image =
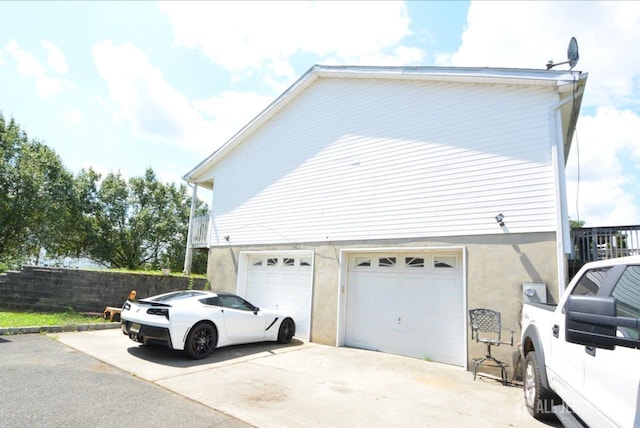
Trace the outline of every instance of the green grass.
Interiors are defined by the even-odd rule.
[[[101,317],[89,316],[70,311],[62,313],[39,313],[9,312],[0,312],[0,328],[15,327],[50,326],[79,324],[100,323],[106,322]]]

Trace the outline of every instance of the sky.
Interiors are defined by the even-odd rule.
[[[569,216],[590,226],[640,225],[640,54],[640,2],[409,1],[405,2],[360,1],[206,2],[114,2],[0,1],[0,111],[7,121],[13,117],[31,138],[44,142],[58,153],[66,167],[74,173],[90,167],[103,174],[119,172],[126,178],[141,176],[150,167],[163,182],[185,183],[181,178],[249,122],[313,65],[353,65],[497,67],[545,69],[548,61],[565,62],[570,37],[578,40],[580,59],[574,69],[589,75],[572,149],[566,167]],[[558,65],[555,70],[567,70],[569,65]]]

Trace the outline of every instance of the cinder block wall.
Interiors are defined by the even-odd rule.
[[[131,290],[136,290],[139,298],[167,292],[189,288],[190,278],[186,277],[121,273],[29,266],[25,266],[21,272],[10,272],[0,275],[0,310],[11,311],[29,311],[54,312],[72,309],[79,312],[102,312],[106,306],[121,307]],[[193,289],[204,289],[207,280],[193,278]]]

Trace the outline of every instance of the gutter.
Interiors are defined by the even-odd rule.
[[[563,295],[567,281],[565,269],[565,254],[568,254],[567,249],[571,241],[568,215],[565,166],[566,162],[564,154],[564,137],[562,127],[561,107],[570,102],[575,103],[577,98],[581,97],[584,92],[584,85],[581,86],[572,95],[550,107],[549,112],[550,127],[553,133],[555,133],[555,138],[551,138],[552,144],[551,155],[554,175],[556,200],[556,229],[557,251],[558,283],[558,288],[559,296]],[[573,84],[578,85],[581,81],[580,76]]]

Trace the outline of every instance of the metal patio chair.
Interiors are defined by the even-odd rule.
[[[482,308],[469,310],[470,322],[472,333],[472,339],[479,343],[485,343],[487,346],[487,352],[484,357],[472,359],[473,367],[474,380],[476,380],[477,371],[479,366],[495,367],[501,369],[502,383],[508,385],[507,370],[508,364],[498,360],[491,355],[491,347],[503,344],[513,346],[513,331],[502,327],[501,322],[501,316],[500,312]],[[502,341],[501,336],[502,330],[506,330],[510,332],[510,341]]]

